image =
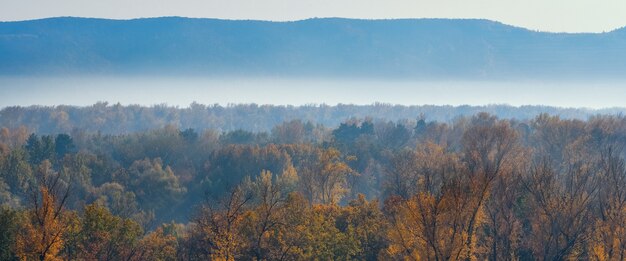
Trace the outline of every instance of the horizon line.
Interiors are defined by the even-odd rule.
[[[330,16],[328,17],[312,17],[290,20],[274,20],[252,19],[239,19],[225,18],[205,17],[175,16],[153,16],[126,18],[93,17],[73,16],[56,16],[19,20],[4,20],[0,19],[0,23],[14,23],[38,21],[58,19],[87,19],[111,21],[124,21],[145,20],[171,18],[197,20],[237,21],[259,22],[278,23],[290,23],[307,21],[312,20],[319,20],[336,19],[347,20],[370,21],[384,21],[429,20],[456,21],[486,21],[514,28],[526,30],[531,32],[557,34],[605,34],[615,32],[626,28],[626,25],[620,26],[607,31],[594,32],[592,31],[575,31],[570,32],[566,31],[550,31],[534,29],[527,27],[511,24],[496,20],[485,18],[478,18],[462,17],[458,18],[436,17],[405,17],[383,18],[369,18],[347,17]]]

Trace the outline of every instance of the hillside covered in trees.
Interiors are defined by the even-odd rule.
[[[528,77],[557,79],[624,78],[626,54],[626,28],[603,33],[582,33],[578,34],[538,32],[486,20],[466,19],[403,19],[369,20],[334,18],[325,18],[288,22],[205,19],[170,17],[117,20],[63,17],[26,21],[0,22],[0,75],[129,74],[148,74],[235,76],[328,77],[439,79],[524,79]]]
[[[626,253],[626,117],[599,114],[581,119],[543,114],[515,119],[467,109],[469,114],[439,121],[416,114],[400,119],[352,113],[340,114],[355,107],[322,107],[288,108],[255,106],[203,107],[194,119],[194,108],[97,106],[85,108],[59,107],[4,108],[0,120],[0,260],[427,260],[566,260],[623,260]],[[275,119],[244,123],[257,116],[244,113],[250,108],[253,112],[279,110]],[[324,120],[341,122],[337,125],[303,116],[307,110],[336,112]],[[220,109],[222,122],[207,124],[207,113]],[[412,108],[383,106],[391,111]],[[239,120],[226,118],[238,114]],[[366,114],[368,107],[360,108]]]

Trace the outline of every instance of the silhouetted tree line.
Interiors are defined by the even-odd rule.
[[[283,122],[264,132],[180,129],[174,125],[130,134],[108,134],[76,131],[71,134],[40,134],[23,127],[0,128],[0,260],[472,260],[624,260],[626,256],[626,118],[619,116],[595,116],[583,121],[542,114],[530,120],[501,119],[486,112],[444,123],[420,117],[415,120],[388,121],[352,118],[332,129],[300,120]]]
[[[544,106],[527,106],[515,107],[504,105],[470,106],[439,106],[433,105],[407,106],[378,103],[371,105],[349,105],[341,104],[334,106],[322,105],[284,106],[277,105],[233,104],[227,106],[192,103],[186,108],[173,107],[165,105],[146,106],[112,104],[101,102],[87,107],[67,106],[34,106],[24,107],[16,106],[6,107],[0,110],[0,126],[13,129],[23,126],[39,134],[73,133],[79,131],[90,133],[119,134],[148,131],[170,125],[177,126],[182,129],[193,129],[200,132],[209,129],[224,131],[244,130],[255,132],[270,132],[273,127],[286,121],[299,120],[334,128],[349,118],[367,118],[396,121],[407,119],[415,119],[416,115],[428,115],[430,120],[449,123],[459,116],[470,117],[480,112],[487,112],[502,118],[512,119],[529,120],[542,113],[553,115],[559,115],[564,119],[585,119],[596,114],[613,115],[621,114],[625,111],[619,108],[596,110],[591,109],[563,108]]]

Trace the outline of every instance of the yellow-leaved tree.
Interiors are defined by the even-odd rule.
[[[64,209],[70,190],[69,182],[67,183],[61,180],[61,175],[52,170],[52,165],[48,160],[44,160],[40,165],[36,175],[37,180],[30,192],[29,203],[30,207],[23,222],[22,229],[18,235],[16,241],[16,253],[19,258],[23,260],[61,260],[59,253],[63,247],[63,234],[66,230],[67,224],[67,216]]]

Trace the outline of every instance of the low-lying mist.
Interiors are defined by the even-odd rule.
[[[223,105],[247,103],[285,105],[326,104],[363,104],[384,103],[404,105],[472,105],[505,104],[514,106],[529,105],[543,105],[561,107],[577,107],[595,108],[626,107],[626,81],[535,81],[531,80],[519,81],[419,81],[340,79],[252,78],[157,77],[151,76],[93,76],[41,77],[0,77],[0,107],[39,105],[72,105],[83,106],[101,102],[144,105],[165,104],[172,106],[186,107],[193,102],[204,104],[219,104]]]

